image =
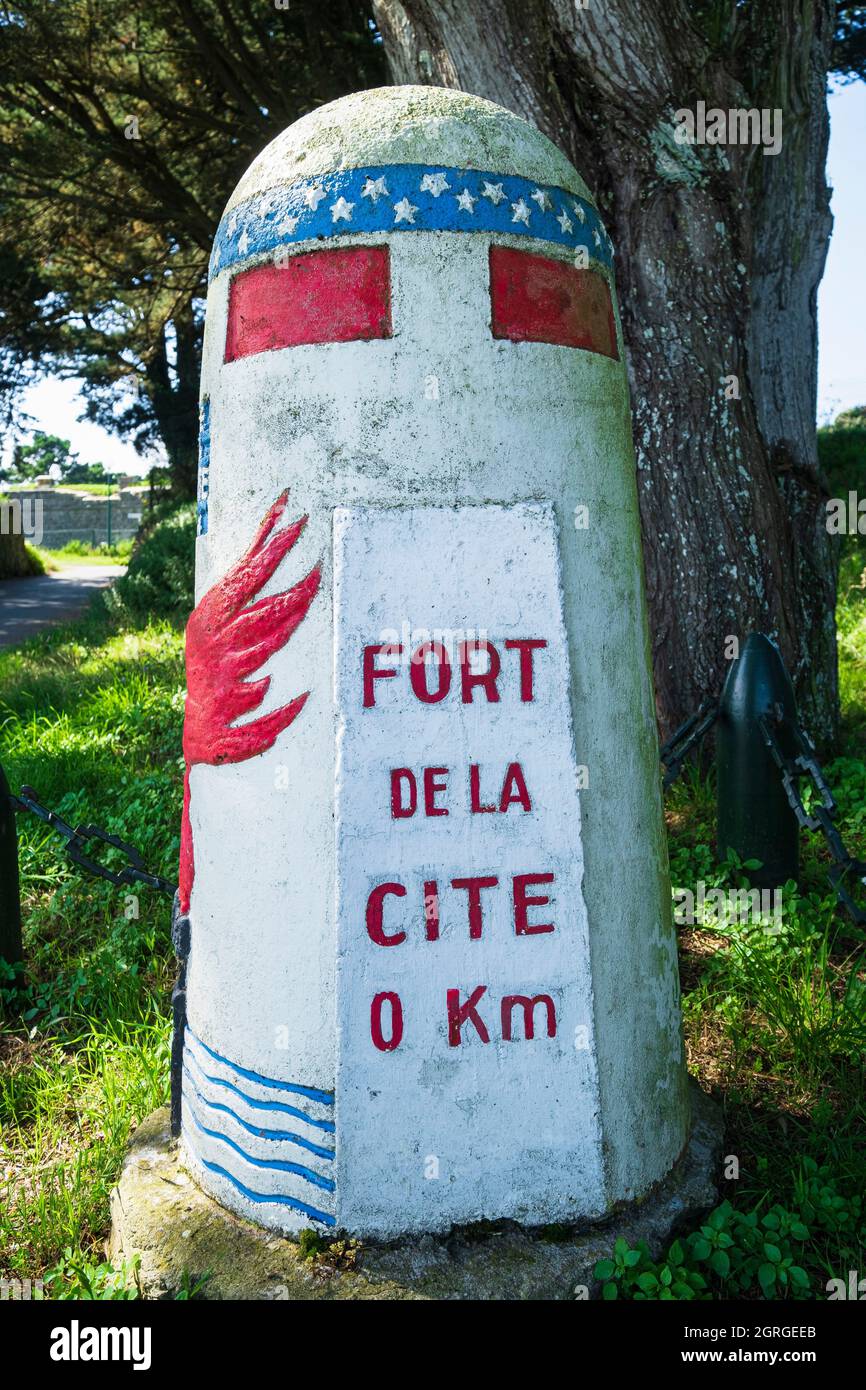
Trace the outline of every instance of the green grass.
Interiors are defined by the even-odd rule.
[[[786,890],[783,929],[776,935],[708,920],[679,932],[684,1019],[690,1069],[725,1107],[726,1153],[736,1157],[738,1172],[724,1181],[727,1207],[708,1229],[691,1233],[666,1266],[611,1252],[617,1296],[654,1296],[676,1284],[680,1296],[730,1296],[735,1278],[751,1297],[773,1288],[761,1250],[768,1230],[784,1229],[792,1253],[776,1267],[803,1270],[781,1292],[820,1296],[827,1278],[866,1267],[862,1215],[854,1199],[866,1190],[863,1071],[866,1058],[865,937],[836,907],[826,877],[828,859],[820,841],[804,835],[801,883]],[[0,976],[13,1016],[0,1045],[0,1173],[8,1188],[0,1203],[0,1270],[25,1277],[51,1271],[50,1296],[118,1297],[120,1281],[104,1263],[109,1198],[132,1127],[167,1096],[170,990],[175,968],[169,941],[170,901],[152,891],[121,892],[66,867],[53,833],[30,816],[19,818],[29,981],[24,997],[13,993],[10,972]],[[183,513],[162,523],[158,538],[140,550],[123,598],[98,603],[88,618],[0,654],[0,754],[13,788],[26,781],[69,821],[95,820],[140,847],[150,868],[175,879],[181,799],[182,639],[177,619],[189,600],[191,515]],[[838,621],[844,722],[839,754],[827,769],[840,806],[839,826],[852,851],[866,858],[866,587],[858,587],[866,553],[851,540],[842,567]],[[666,800],[673,881],[678,887],[739,884],[742,870],[715,863],[713,778],[689,768]],[[147,621],[142,615],[156,592],[176,617]],[[726,1277],[720,1249],[733,1251]]]
[[[42,551],[42,553],[63,564],[104,562],[109,563],[128,563],[133,549],[133,539],[122,539],[112,543],[104,542],[95,545],[85,541],[77,539],[67,542],[62,548]]]
[[[810,1237],[795,1253],[809,1280],[808,1296],[824,1297],[827,1278],[847,1276],[848,1268],[866,1269],[866,1224],[858,1213],[842,1228],[829,1230],[803,1196],[809,1164],[821,1171],[821,1182],[846,1209],[866,1190],[866,1095],[863,1080],[866,1057],[866,936],[837,905],[826,875],[831,860],[820,837],[802,834],[800,884],[786,887],[780,933],[708,919],[694,928],[679,928],[684,1023],[690,1070],[724,1105],[727,1153],[736,1157],[739,1173],[724,1184],[724,1196],[738,1210],[763,1215],[776,1203],[803,1219]],[[866,586],[859,583],[866,564],[866,543],[849,539],[842,560],[837,614],[842,725],[839,753],[825,768],[839,808],[837,823],[850,853],[866,860]],[[747,880],[735,866],[719,867],[714,852],[714,779],[691,768],[667,796],[672,882],[693,889],[700,878],[708,885],[745,886]],[[719,1296],[735,1297],[731,1287],[711,1274],[710,1284]],[[761,1296],[756,1268],[750,1296]]]
[[[108,1218],[108,1200],[133,1124],[167,1099],[169,999],[174,970],[170,941],[170,899],[149,889],[121,890],[77,873],[60,855],[58,838],[35,817],[21,815],[19,825],[28,988],[14,1005],[18,1020],[0,1039],[0,1172],[6,1171],[7,1193],[0,1201],[0,1268],[24,1278],[58,1265],[101,1259]],[[0,753],[12,786],[31,783],[44,801],[72,823],[93,820],[135,843],[155,872],[176,879],[181,786],[182,636],[168,621],[126,631],[99,606],[93,616],[0,654]],[[103,861],[117,863],[116,851],[109,851]]]
[[[117,498],[119,494],[116,480],[110,483],[100,482],[84,482],[78,483],[62,482],[49,484],[52,491],[75,493],[82,493],[101,497],[110,496]],[[29,490],[36,487],[35,478],[22,482],[5,484],[6,488],[13,493],[17,490]],[[144,493],[148,491],[148,483],[143,483],[123,488],[124,493]]]

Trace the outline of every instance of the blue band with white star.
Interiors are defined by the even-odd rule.
[[[546,240],[576,250],[584,246],[590,258],[609,268],[614,250],[595,208],[589,202],[560,188],[538,184],[521,176],[411,164],[399,164],[337,171],[255,195],[224,216],[218,229],[210,264],[210,277],[239,262],[288,244],[355,233],[366,234],[396,231],[471,231],[517,235]]]

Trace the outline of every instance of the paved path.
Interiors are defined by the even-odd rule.
[[[57,622],[78,616],[92,595],[125,571],[121,565],[76,565],[45,576],[0,581],[0,647],[16,644],[40,630]]]

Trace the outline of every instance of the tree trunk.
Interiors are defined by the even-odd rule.
[[[200,366],[200,336],[196,329],[191,307],[185,307],[176,313],[170,325],[174,329],[175,343],[174,369],[170,370],[164,329],[160,335],[145,368],[146,388],[156,420],[159,433],[166,450],[173,494],[186,501],[196,496],[198,460],[198,386]]]
[[[723,681],[735,638],[759,629],[777,640],[796,684],[803,719],[822,742],[833,739],[839,717],[834,624],[835,562],[824,520],[816,447],[816,296],[830,232],[829,196],[824,173],[828,133],[825,85],[835,6],[827,0],[756,0],[743,7],[728,3],[647,5],[644,0],[590,0],[586,7],[560,0],[373,0],[395,81],[458,87],[498,102],[532,122],[566,152],[589,183],[616,246],[616,274],[628,357],[659,719],[665,735]],[[677,144],[674,113],[704,100],[708,108],[781,108],[783,148],[774,156],[755,145]]]
[[[16,511],[20,515],[20,503],[10,503],[7,499],[0,497],[0,580],[12,578],[30,576],[37,572],[26,549],[25,538],[21,530],[20,521],[16,521]]]

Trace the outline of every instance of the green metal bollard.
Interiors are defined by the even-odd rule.
[[[20,905],[16,823],[10,790],[4,771],[0,765],[0,958],[12,965],[18,965],[23,958]]]
[[[791,724],[796,722],[796,703],[792,685],[776,645],[762,634],[751,634],[729,672],[722,691],[716,734],[717,784],[717,846],[720,859],[732,848],[742,860],[760,860],[762,868],[750,872],[750,880],[756,888],[774,888],[799,875],[799,825],[787,799],[780,775],[765,743],[757,720],[763,715],[770,715],[778,705]],[[783,749],[795,757],[798,750],[792,746]],[[779,732],[780,743],[789,736]]]

